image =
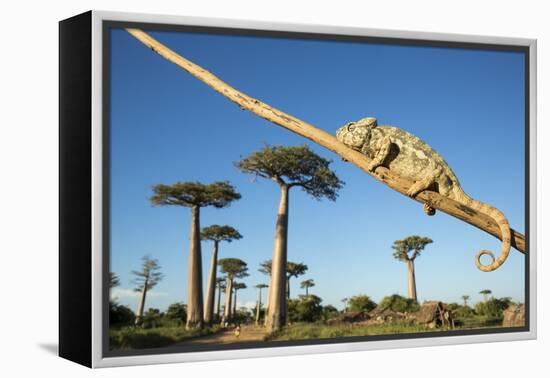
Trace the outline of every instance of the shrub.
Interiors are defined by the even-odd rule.
[[[327,306],[322,306],[322,309],[321,316],[323,320],[328,320],[338,315],[339,313],[338,309],[331,305],[325,305]]]
[[[311,294],[309,295],[300,295],[298,299],[290,299],[288,302],[288,320],[292,322],[314,322],[322,319],[322,308],[321,304],[322,300],[320,297]]]
[[[149,308],[145,313],[143,316],[141,324],[142,327],[147,329],[148,328],[155,328],[159,326],[161,322],[164,315],[164,313],[161,313],[159,309],[151,308]]]
[[[397,294],[392,295],[384,297],[378,306],[382,310],[389,309],[396,312],[417,312],[420,308],[419,304],[415,300],[403,297]]]
[[[241,307],[233,314],[232,319],[232,321],[236,324],[243,324],[251,322],[253,318],[253,314],[245,307]],[[255,313],[254,311],[254,315],[255,317]]]
[[[109,323],[111,327],[119,327],[133,325],[135,321],[135,315],[133,311],[127,307],[119,304],[113,301],[109,301]]]
[[[455,318],[465,318],[474,316],[474,311],[471,307],[457,304],[456,303],[452,303],[447,306],[448,308],[453,314]]]
[[[479,315],[485,316],[491,318],[503,318],[503,312],[509,305],[513,303],[510,298],[506,297],[507,298],[492,298],[489,300],[484,302],[480,302],[475,305],[475,313]]]
[[[174,321],[178,324],[183,324],[185,321],[187,317],[187,307],[184,303],[180,302],[177,302],[170,305],[169,306],[167,310],[165,315],[168,320]]]
[[[368,312],[374,309],[378,305],[373,301],[371,300],[369,296],[365,295],[357,295],[350,298],[348,302],[348,307],[350,311],[355,312],[362,312],[360,311]]]

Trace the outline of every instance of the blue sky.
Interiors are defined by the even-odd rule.
[[[476,269],[473,258],[480,248],[500,253],[500,241],[473,227],[441,212],[431,218],[422,213],[422,206],[380,183],[326,149],[243,110],[185,72],[152,52],[122,29],[111,30],[111,268],[122,280],[115,294],[120,302],[135,309],[137,298],[132,291],[130,271],[139,268],[141,257],[148,253],[159,260],[166,278],[150,293],[146,306],[164,309],[172,302],[186,301],[190,210],[182,207],[152,207],[148,200],[156,183],[229,180],[243,196],[227,209],[202,209],[201,226],[226,223],[238,229],[245,238],[220,245],[220,258],[236,257],[248,262],[251,275],[243,280],[250,288],[239,292],[240,304],[254,304],[257,294],[253,286],[269,279],[257,271],[260,262],[271,258],[276,212],[279,196],[277,185],[239,172],[232,163],[267,144],[294,145],[307,144],[320,155],[333,160],[331,167],[346,184],[336,202],[316,201],[297,188],[291,190],[288,260],[306,263],[309,268],[307,274],[292,281],[291,294],[303,293],[298,282],[312,277],[317,285],[309,291],[323,298],[323,303],[342,308],[341,298],[364,293],[378,301],[387,294],[407,294],[406,264],[392,258],[392,241],[417,233],[435,240],[416,261],[418,300],[460,301],[460,295],[469,294],[474,302],[480,300],[479,290],[488,288],[498,297],[507,296],[524,301],[524,256],[513,249],[506,263],[495,272],[485,273]],[[380,123],[398,126],[424,139],[448,161],[468,195],[502,209],[514,228],[524,233],[524,57],[521,53],[478,50],[188,33],[150,32],[155,38],[240,90],[331,133],[347,122],[374,115]],[[212,244],[203,242],[203,276],[206,282]]]

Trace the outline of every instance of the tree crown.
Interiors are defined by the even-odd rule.
[[[235,166],[243,172],[251,174],[276,181],[280,185],[285,185],[289,187],[297,186],[302,188],[308,194],[317,199],[324,197],[334,201],[337,197],[337,192],[344,184],[329,167],[331,161],[323,158],[311,151],[307,145],[289,147],[281,146],[265,146],[262,150],[254,152],[247,157],[235,163]]]
[[[255,288],[261,289],[269,287],[267,284],[262,284],[264,283],[255,285]]]
[[[245,283],[241,282],[235,282],[233,285],[233,289],[236,290],[246,289],[247,287],[247,285]]]
[[[111,288],[111,289],[120,285],[120,280],[117,274],[113,272],[109,272],[109,288]]]
[[[248,270],[246,262],[240,259],[236,258],[225,258],[219,260],[218,263],[221,272],[227,274],[228,278],[232,279],[235,278],[241,278],[245,277],[249,275],[247,272]]]
[[[242,197],[228,181],[219,181],[211,184],[203,184],[199,182],[178,182],[172,185],[156,184],[153,188],[153,195],[150,199],[151,203],[158,206],[173,205],[188,207],[192,207],[196,206],[201,207],[212,206],[216,208],[223,208],[229,206],[231,202],[239,199]]]
[[[492,292],[492,291],[488,289],[484,289],[482,290],[478,293],[485,295],[491,294]]]
[[[237,240],[242,238],[242,235],[234,228],[230,226],[226,225],[221,226],[219,225],[213,225],[206,227],[202,228],[200,235],[202,240],[209,240],[217,242],[223,241],[230,242]]]
[[[401,261],[413,261],[417,258],[427,245],[433,242],[433,240],[427,237],[423,237],[415,235],[409,236],[401,240],[396,240],[392,247],[394,250],[393,257]],[[408,254],[412,252],[412,256]]]
[[[286,272],[287,277],[297,277],[304,274],[308,270],[308,266],[306,264],[287,261]],[[260,272],[271,276],[272,268],[272,260],[267,260],[259,264],[261,268],[257,270]]]
[[[161,281],[164,276],[160,271],[161,268],[159,264],[158,260],[152,258],[148,255],[142,257],[142,265],[141,270],[137,271],[132,271],[132,273],[135,277],[133,282],[136,286],[135,291],[141,291],[144,287],[146,283],[147,285],[146,290],[148,290],[154,287]]]
[[[301,288],[307,288],[315,286],[314,280],[312,279],[309,279],[302,281],[300,285]]]

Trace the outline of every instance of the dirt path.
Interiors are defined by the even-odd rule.
[[[243,325],[241,328],[241,332],[239,337],[235,336],[233,327],[231,327],[226,330],[214,334],[187,340],[177,344],[174,346],[204,345],[207,344],[224,344],[244,342],[262,341],[266,332],[264,327],[252,325]]]

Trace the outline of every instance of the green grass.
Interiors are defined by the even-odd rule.
[[[281,330],[273,333],[267,336],[265,340],[296,340],[326,338],[332,338],[350,336],[364,336],[386,334],[391,334],[410,333],[432,331],[425,327],[403,322],[404,323],[398,323],[375,325],[354,325],[348,324],[331,326],[320,323],[299,323],[288,326]]]
[[[219,327],[215,326],[210,328],[186,330],[184,326],[181,325],[167,326],[145,329],[137,327],[125,327],[117,329],[111,329],[109,333],[110,350],[125,349],[138,349],[163,347],[192,338],[211,334],[219,331]]]
[[[352,336],[364,336],[390,334],[398,334],[424,332],[436,332],[441,330],[440,328],[430,329],[422,325],[417,325],[411,322],[400,321],[392,323],[367,325],[363,324],[346,324],[328,325],[322,322],[312,323],[297,323],[287,326],[281,330],[266,336],[265,341],[299,340],[333,338]],[[216,326],[211,328],[186,330],[184,325],[174,322],[162,321],[159,327],[154,328],[124,327],[110,330],[110,350],[131,349],[138,349],[164,347],[189,339],[219,332],[220,328]],[[502,318],[491,318],[483,316],[476,315],[458,319],[456,329],[467,329],[499,327],[502,322]]]
[[[351,336],[365,336],[389,334],[397,334],[427,332],[437,332],[443,330],[440,328],[431,329],[422,325],[417,325],[410,322],[396,322],[393,323],[373,325],[355,324],[327,325],[323,323],[297,323],[286,327],[265,337],[265,341],[300,340],[326,338],[333,338]],[[477,316],[468,318],[459,326],[454,329],[468,329],[500,326],[501,320]]]
[[[472,315],[472,316],[461,318],[456,319],[457,323],[460,324],[460,328],[464,329],[485,328],[493,327],[497,327],[501,326],[502,322],[502,317],[490,317],[479,315]]]

